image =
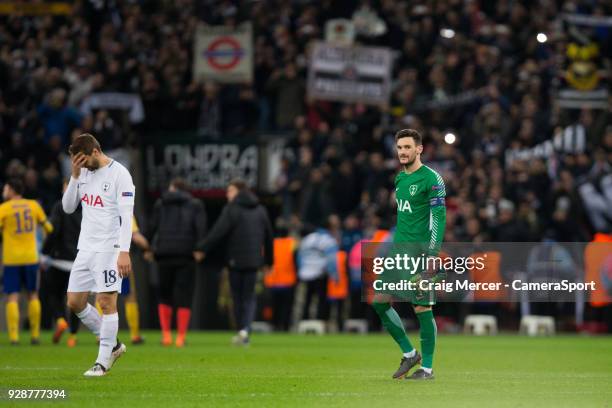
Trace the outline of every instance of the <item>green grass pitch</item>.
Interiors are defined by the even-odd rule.
[[[306,336],[282,334],[255,335],[250,348],[237,348],[229,344],[231,333],[193,332],[188,335],[188,346],[182,349],[160,347],[158,332],[145,332],[147,343],[141,346],[128,346],[128,353],[119,360],[108,376],[101,378],[83,378],[82,373],[94,362],[97,352],[92,335],[82,332],[76,349],[50,344],[51,333],[43,333],[44,343],[37,347],[29,346],[27,333],[22,333],[22,346],[9,346],[5,336],[0,342],[0,405],[43,407],[45,402],[6,401],[7,389],[66,389],[68,400],[48,403],[54,406],[103,407],[128,406],[296,406],[424,407],[612,407],[612,338],[567,336],[532,338],[514,336],[477,337],[440,335],[434,364],[436,380],[418,383],[402,380],[392,380],[391,375],[398,365],[401,354],[388,335],[348,335]],[[411,339],[418,344],[418,333],[411,333]]]

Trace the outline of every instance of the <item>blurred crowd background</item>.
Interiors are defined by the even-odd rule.
[[[298,1],[196,1],[192,0],[92,1],[77,1],[71,16],[0,16],[0,180],[13,176],[25,177],[26,197],[39,200],[47,212],[61,196],[62,179],[68,176],[66,151],[72,137],[87,131],[97,136],[107,154],[132,157],[153,131],[194,131],[206,138],[222,140],[228,136],[249,139],[265,131],[281,135],[286,141],[280,174],[275,181],[275,192],[264,197],[276,226],[298,236],[303,229],[326,224],[332,228],[341,248],[349,251],[354,243],[394,224],[393,178],[398,170],[393,135],[399,128],[417,128],[424,136],[423,161],[441,173],[446,181],[448,215],[445,241],[590,241],[597,231],[577,187],[610,173],[612,160],[611,109],[564,109],[555,102],[556,91],[564,85],[570,39],[558,19],[563,12],[605,17],[612,14],[610,2],[573,0],[501,1],[452,0],[446,1],[342,0]],[[373,18],[385,22],[385,33],[375,36],[358,32],[357,40],[360,44],[389,46],[395,50],[391,101],[379,106],[309,100],[305,94],[308,54],[313,40],[322,38],[325,21],[335,18]],[[194,30],[199,23],[232,26],[250,20],[254,35],[254,81],[247,84],[194,83],[191,74]],[[121,92],[140,95],[144,118],[135,121],[104,109],[90,110],[84,100],[95,92]],[[540,158],[509,161],[509,152],[530,148],[555,137],[570,128],[569,138],[580,134],[580,148]],[[610,72],[612,27],[588,27],[585,35],[600,47],[597,64],[604,79]],[[145,230],[148,206],[144,205],[136,215]],[[452,144],[445,136],[451,132],[457,138]],[[448,103],[460,94],[462,103]],[[538,33],[549,34],[542,43]]]

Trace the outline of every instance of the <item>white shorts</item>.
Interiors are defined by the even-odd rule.
[[[68,288],[68,292],[116,292],[121,293],[122,279],[119,274],[117,263],[119,252],[92,252],[79,250],[70,273]]]

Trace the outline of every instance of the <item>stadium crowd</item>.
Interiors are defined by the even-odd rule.
[[[145,1],[77,2],[72,16],[0,16],[0,179],[22,176],[26,186],[25,197],[38,199],[48,213],[61,194],[66,149],[72,137],[87,131],[97,136],[104,150],[127,149],[146,143],[148,131],[161,129],[169,131],[194,130],[207,139],[228,136],[252,137],[258,132],[278,132],[286,136],[287,146],[282,172],[276,183],[282,209],[274,224],[295,234],[327,224],[343,249],[349,251],[354,243],[394,224],[393,178],[397,170],[393,134],[402,127],[417,128],[424,136],[423,161],[441,172],[446,182],[448,215],[445,242],[493,241],[590,241],[595,231],[586,214],[576,185],[611,171],[612,149],[610,110],[563,110],[553,100],[568,61],[565,52],[569,40],[554,18],[563,11],[610,16],[610,5],[602,1],[391,1],[171,1]],[[357,40],[363,44],[388,46],[397,51],[393,74],[391,103],[379,107],[310,100],[306,97],[307,58],[311,40],[323,38],[325,21],[334,18],[353,18],[384,20],[386,33],[375,36],[359,25]],[[193,33],[198,22],[231,26],[250,20],[254,30],[254,80],[252,84],[193,83],[191,75]],[[552,138],[566,126],[582,126],[587,142],[583,151],[526,160],[508,160],[507,151],[533,147]],[[140,95],[144,108],[144,120],[135,124],[107,110],[86,111],[82,104],[89,94],[105,91]],[[610,29],[590,32],[601,45],[600,63],[610,64]],[[544,44],[535,39],[539,32],[552,33]],[[447,132],[456,135],[455,144],[444,141]],[[454,34],[441,36],[442,29]]]

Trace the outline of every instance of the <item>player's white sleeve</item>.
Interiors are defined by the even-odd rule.
[[[121,219],[120,236],[119,243],[121,252],[129,252],[132,238],[132,224],[135,190],[135,186],[133,185],[132,178],[128,171],[124,171],[120,176],[117,183],[117,198],[119,213]]]
[[[131,241],[132,235],[132,224],[133,206],[128,208],[127,206],[120,206],[119,211],[121,219],[120,236],[119,244],[120,246],[120,251],[125,252],[129,252],[130,248]]]
[[[74,212],[77,208],[79,203],[79,191],[78,180],[73,177],[71,177],[67,187],[62,197],[62,206],[65,213],[70,214]]]

